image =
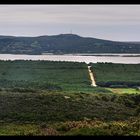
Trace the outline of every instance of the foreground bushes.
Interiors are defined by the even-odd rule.
[[[90,135],[97,136],[140,136],[140,117],[134,117],[124,121],[102,121],[98,119],[90,120],[92,119],[87,120],[77,121],[68,121],[64,122],[48,123],[44,122],[43,125],[40,123],[36,123],[32,124],[30,123],[26,124],[16,123],[0,123],[0,135],[31,135],[36,136],[43,135],[41,136],[50,135],[54,135],[58,136],[65,135],[73,135],[92,136]]]
[[[22,92],[20,88],[20,92],[17,92],[17,88],[15,93],[15,91],[1,91],[0,94],[0,120],[2,120],[8,122],[36,122],[53,121],[51,122],[59,121],[78,120],[82,120],[85,118],[92,119],[97,118],[101,120],[106,120],[110,121],[117,120],[124,120],[129,118],[130,117],[139,115],[140,97],[140,95],[134,94],[136,95],[116,95],[109,93],[89,93],[91,94],[83,93],[66,93],[55,91],[56,92],[44,91],[35,91],[37,92],[30,91]]]
[[[139,117],[137,118],[130,119],[126,121],[113,121],[109,122],[97,120],[81,121],[66,122],[59,125],[58,124],[57,131],[59,131],[65,135],[91,135],[98,136],[102,135],[119,136],[123,135],[124,136],[135,135],[139,135],[140,137],[140,119]]]

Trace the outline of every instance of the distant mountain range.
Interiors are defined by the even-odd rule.
[[[52,53],[56,54],[73,53],[140,53],[140,42],[121,42],[105,40],[88,37],[82,37],[78,35],[72,34],[62,34],[58,35],[47,36],[30,37],[26,37],[6,36],[0,36],[0,53],[22,54],[33,54]]]

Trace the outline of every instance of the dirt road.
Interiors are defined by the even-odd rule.
[[[91,70],[90,71],[91,66],[88,66],[88,71],[90,76],[91,82],[91,86],[97,87],[95,86],[97,86],[95,81],[94,76]]]

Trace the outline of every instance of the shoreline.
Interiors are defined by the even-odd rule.
[[[53,55],[60,56],[58,55],[63,56],[67,56],[65,55],[70,56],[93,56],[108,57],[140,57],[140,54],[135,53],[129,54],[131,53],[62,53],[64,54],[60,53],[49,53],[35,54],[24,54],[10,53],[0,53],[0,55],[25,55],[34,56],[32,55],[37,56],[42,56],[49,55],[52,56]]]

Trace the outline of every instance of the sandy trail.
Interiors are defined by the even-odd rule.
[[[92,71],[90,70],[91,66],[88,66],[88,71],[90,76],[91,82],[91,86],[97,87],[95,86],[97,86],[93,75]]]

